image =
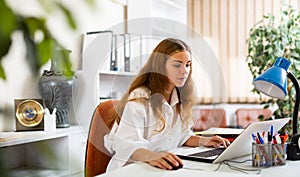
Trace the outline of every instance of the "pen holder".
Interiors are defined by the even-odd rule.
[[[52,113],[51,115],[48,108],[45,109],[44,120],[44,131],[49,132],[54,132],[56,129],[56,108],[54,108]]]
[[[272,166],[272,144],[268,143],[269,144],[260,144],[252,143],[252,166],[257,167],[268,167]]]
[[[272,153],[273,165],[276,166],[281,165],[285,165],[286,163],[286,156],[287,158],[286,151],[286,144],[272,144]]]

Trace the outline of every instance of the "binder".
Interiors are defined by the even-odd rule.
[[[130,64],[131,48],[131,43],[130,34],[124,34],[124,71],[126,72],[130,72]]]
[[[118,60],[119,55],[118,57],[117,44],[117,35],[113,35],[112,42],[113,47],[112,50],[111,66],[111,68],[110,69],[114,71],[119,71],[120,68]]]
[[[124,35],[122,34],[115,34],[114,37],[115,44],[114,45],[114,55],[116,63],[116,67],[118,68],[118,71],[125,71],[124,66],[124,59],[125,61],[124,52],[125,52],[124,45]]]
[[[101,70],[110,71],[115,71],[132,72],[134,73],[140,69],[145,62],[143,56],[146,48],[146,46],[144,50],[144,44],[146,40],[143,41],[143,36],[131,33],[114,34],[113,31],[107,30],[109,31],[99,31],[87,32],[84,38],[84,48],[89,48],[88,52],[88,56],[97,59],[103,60],[102,66],[100,66]]]
[[[103,66],[100,66],[102,70],[113,70],[113,69],[115,65],[115,61],[112,55],[112,51],[113,45],[112,40],[113,42],[113,31],[108,30],[106,31],[98,31],[88,32],[84,35],[83,44],[83,54],[82,59],[88,58],[92,58],[94,60],[100,60],[104,61],[100,64]]]
[[[143,56],[142,49],[142,37],[141,35],[133,34],[129,34],[130,36],[130,45],[131,43],[130,52],[131,52],[130,59],[130,72],[136,73],[134,72],[136,72],[141,68],[142,64],[142,54]]]

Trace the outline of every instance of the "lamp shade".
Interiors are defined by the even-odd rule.
[[[290,61],[284,58],[280,57],[279,59],[278,57],[272,67],[267,70],[254,80],[253,83],[256,89],[261,92],[271,97],[278,98],[283,98],[287,93],[287,71],[290,65]]]

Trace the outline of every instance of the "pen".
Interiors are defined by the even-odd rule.
[[[270,130],[271,136],[273,136],[273,133],[274,129],[273,125],[271,125]]]
[[[282,142],[279,134],[278,133],[275,137],[277,144],[282,144]],[[277,147],[281,154],[283,154],[283,149],[277,146]]]
[[[255,133],[252,133],[252,137],[253,141],[257,143],[257,144],[261,144],[260,143],[258,139],[254,134]]]
[[[266,137],[265,136],[265,131],[263,131],[262,134],[262,138]]]
[[[264,144],[264,141],[258,132],[257,131],[257,136],[259,140],[260,144]]]
[[[264,130],[261,135],[262,138],[264,142],[268,142],[268,137],[266,136],[266,132]]]
[[[281,143],[281,139],[278,133],[275,137],[276,139],[277,144],[281,144],[282,142]]]
[[[273,144],[277,144],[277,142],[275,136],[273,136]]]
[[[281,147],[275,146],[277,147],[273,146],[273,149],[275,153],[274,154],[275,157],[273,158],[279,160],[280,162],[278,163],[283,163],[283,159],[284,160],[282,156],[282,152],[283,154],[282,149],[279,148]],[[275,161],[276,163],[276,160]]]
[[[268,132],[268,137],[267,135],[268,143],[270,143],[272,142],[272,136],[271,132]]]
[[[286,142],[288,138],[288,133],[284,133],[280,134],[281,143],[283,144],[286,143]]]
[[[254,134],[252,132],[252,138],[254,142],[256,142],[256,138]]]

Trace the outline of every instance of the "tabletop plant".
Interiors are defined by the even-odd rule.
[[[287,5],[283,5],[283,9],[280,13],[280,15],[277,19],[273,14],[264,15],[262,20],[255,24],[250,30],[249,36],[246,42],[248,49],[247,57],[246,59],[249,69],[253,76],[253,79],[259,76],[264,71],[272,66],[277,57],[283,57],[291,61],[291,65],[288,71],[296,76],[299,81],[300,75],[300,12],[299,10]],[[282,99],[275,99],[271,98],[263,100],[260,94],[261,102],[266,108],[272,105],[277,105],[278,107],[273,114],[275,118],[292,117],[295,100],[295,90],[291,81],[288,78],[288,94]],[[252,89],[254,93],[261,94],[256,89]],[[291,123],[286,128],[290,130]]]

